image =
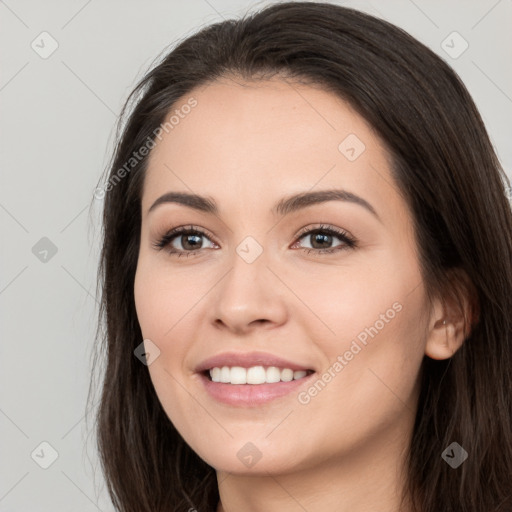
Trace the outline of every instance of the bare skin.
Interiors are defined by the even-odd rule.
[[[192,449],[217,471],[221,499],[216,512],[328,512],[397,512],[403,483],[403,460],[411,436],[419,389],[419,371],[424,354],[436,359],[449,358],[462,344],[461,319],[437,301],[429,308],[419,265],[411,214],[392,177],[386,148],[368,124],[342,100],[320,88],[288,83],[279,79],[248,84],[223,79],[191,92],[198,105],[158,142],[151,156],[143,190],[141,243],[135,283],[135,302],[143,336],[158,346],[161,355],[148,367],[156,393],[171,421]],[[329,382],[317,393],[307,391],[311,385],[258,407],[237,407],[218,402],[207,394],[195,369],[202,360],[225,351],[248,352],[255,350],[267,352],[314,368],[318,379],[330,373]],[[366,200],[377,214],[354,202],[334,200],[316,204],[281,216],[270,211],[278,201],[293,194],[336,189],[346,190]],[[213,198],[220,209],[217,215],[198,211],[178,203],[162,203],[148,213],[150,207],[160,196],[174,190]],[[193,241],[198,252],[186,258],[191,236],[177,235],[169,246],[159,250],[153,246],[171,228],[190,225],[206,233]],[[353,248],[337,235],[315,242],[315,235],[299,235],[302,228],[317,229],[321,225],[342,230],[357,241]],[[263,251],[250,264],[235,250],[249,235]],[[236,454],[250,441],[262,457],[249,468]],[[365,344],[352,342],[373,326]],[[333,253],[319,253],[321,248],[339,248]],[[339,150],[339,144],[352,134],[352,138]],[[343,358],[342,370],[333,366]],[[170,254],[171,248],[184,255]]]

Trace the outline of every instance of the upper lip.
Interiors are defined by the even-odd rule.
[[[273,366],[281,368],[288,368],[295,371],[302,370],[312,370],[312,368],[293,362],[272,354],[263,352],[238,353],[234,352],[225,352],[209,358],[201,362],[196,368],[196,372],[200,373],[215,367],[221,367],[225,366],[232,367],[236,366],[246,368],[257,366],[263,366],[268,367]]]

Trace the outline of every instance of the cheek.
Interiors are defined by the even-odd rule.
[[[181,367],[186,353],[187,345],[187,336],[183,329],[186,325],[186,314],[190,307],[189,303],[193,299],[186,296],[191,293],[181,286],[175,275],[172,279],[154,262],[150,263],[143,258],[139,260],[134,283],[134,293],[137,316],[144,340],[152,341],[160,350],[159,356],[147,367],[158,399],[168,413],[171,420],[181,426],[183,411],[187,410],[185,404],[188,397],[178,383],[182,381]]]
[[[417,316],[424,309],[422,278],[416,261],[397,252],[383,250],[376,257],[375,253],[357,260],[357,264],[337,267],[326,266],[309,273],[304,271],[304,276],[299,279],[291,273],[287,277],[289,282],[294,282],[294,289],[300,297],[304,297],[307,305],[316,315],[316,320],[311,314],[306,317],[311,319],[309,329],[315,324],[318,330],[309,332],[311,339],[316,339],[321,331],[327,351],[331,353],[348,348],[352,340],[357,338],[362,342],[383,338],[398,330],[403,326],[405,331],[409,329],[415,330]]]
[[[203,285],[189,273],[169,269],[165,264],[143,256],[139,261],[134,282],[134,293],[137,316],[143,337],[152,341],[159,349],[159,356],[148,368],[155,390],[166,410],[174,410],[176,399],[183,391],[178,383],[182,381],[183,376],[191,371],[187,365],[192,339],[196,338],[197,323],[196,319],[198,303],[209,289],[203,278]]]
[[[371,429],[379,425],[391,423],[397,413],[403,412],[405,408],[414,409],[420,368],[424,355],[424,316],[425,298],[421,285],[411,293],[407,288],[396,287],[372,296],[372,301],[359,301],[360,310],[340,311],[337,327],[343,334],[334,341],[324,345],[325,352],[328,356],[328,366],[320,378],[329,382],[318,395],[315,407],[322,410],[337,402],[341,411],[353,411],[361,423],[360,427]],[[348,424],[342,419],[338,427],[344,429]],[[315,396],[315,390],[310,391]]]
[[[326,356],[326,369],[320,377],[325,384],[320,383],[317,387],[320,391],[313,389],[303,397],[303,402],[310,400],[313,409],[322,411],[338,402],[340,410],[354,410],[359,415],[379,421],[390,421],[394,413],[413,401],[416,390],[418,375],[424,355],[426,315],[426,299],[420,271],[414,259],[401,258],[390,253],[388,258],[380,258],[378,265],[364,265],[364,272],[360,269],[331,275],[328,287],[309,295],[311,306],[331,329],[331,335],[315,338]],[[348,425],[342,421],[338,428],[343,428]]]
[[[193,303],[197,301],[197,290],[193,287],[186,286],[186,282],[179,278],[179,274],[166,271],[158,262],[150,264],[143,257],[139,262],[135,276],[134,287],[135,306],[139,323],[144,337],[157,340],[162,340],[171,337],[179,320],[185,316]]]
[[[134,295],[136,312],[143,336],[150,339],[157,338],[163,323],[162,313],[163,309],[161,303],[162,295],[159,291],[159,288],[154,288],[157,282],[155,272],[150,270],[143,262],[139,260],[135,276],[134,287]]]

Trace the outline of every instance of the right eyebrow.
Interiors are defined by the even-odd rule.
[[[210,198],[201,196],[196,194],[192,194],[183,192],[168,192],[157,199],[147,211],[148,214],[158,206],[165,203],[177,203],[207,213],[218,215],[218,208],[214,200]]]

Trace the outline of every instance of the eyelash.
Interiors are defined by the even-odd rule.
[[[350,249],[357,246],[356,240],[343,230],[330,226],[321,225],[313,229],[305,227],[297,236],[297,242],[306,235],[310,235],[322,233],[335,236],[341,240],[343,244],[335,247],[326,249],[302,248],[308,254],[311,252],[331,254],[338,251]],[[202,230],[191,225],[178,227],[171,230],[161,237],[157,242],[152,244],[155,248],[160,250],[170,245],[173,240],[179,235],[188,234],[203,236],[209,239],[210,237]],[[172,256],[183,256],[190,257],[202,250],[185,251],[174,249],[166,251]]]

